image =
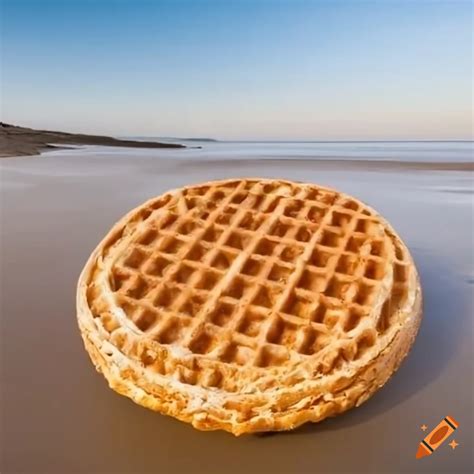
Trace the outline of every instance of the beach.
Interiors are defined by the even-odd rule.
[[[472,382],[474,298],[472,144],[388,144],[202,143],[202,149],[139,149],[86,146],[29,157],[3,158],[0,163],[1,192],[2,344],[2,386],[3,429],[9,434],[2,440],[5,469],[51,472],[51,455],[54,451],[56,471],[131,471],[192,472],[198,465],[201,472],[254,472],[257,465],[260,472],[380,472],[383,465],[390,472],[465,472],[465,466],[472,465],[473,425],[473,391]],[[285,434],[236,438],[221,432],[203,433],[175,420],[148,411],[113,393],[94,371],[83,348],[75,316],[75,285],[87,257],[116,220],[143,201],[173,188],[209,180],[257,176],[311,182],[339,189],[360,198],[388,219],[407,244],[419,269],[424,295],[424,320],[411,354],[388,384],[364,405],[338,417]],[[447,446],[422,461],[414,459],[418,443],[424,436],[421,425],[435,426],[445,415],[451,415],[461,424],[455,436],[460,445],[454,452]]]

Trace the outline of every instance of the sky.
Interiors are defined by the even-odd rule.
[[[470,1],[399,1],[235,0],[153,1],[135,0],[1,0],[1,121],[36,128],[127,136],[208,137],[233,140],[335,140],[472,139],[472,5]]]

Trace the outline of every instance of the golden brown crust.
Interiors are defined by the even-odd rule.
[[[207,183],[198,186],[216,189],[250,182],[253,186],[280,183],[306,193],[311,190],[336,193],[338,202],[359,203],[366,215],[384,229],[383,241],[390,247],[383,259],[386,266],[372,305],[375,309],[359,326],[346,332],[335,332],[315,322],[315,327],[332,338],[326,347],[308,356],[287,348],[290,356],[280,363],[272,359],[269,365],[261,366],[258,358],[241,363],[237,358],[229,362],[219,358],[219,353],[200,354],[189,351],[189,337],[192,343],[195,332],[188,336],[187,345],[180,339],[178,344],[167,344],[139,329],[117,302],[116,292],[109,285],[117,258],[125,252],[151,213],[163,207],[164,197],[176,198],[179,213],[180,198],[189,187],[151,200],[129,213],[116,224],[90,257],[79,279],[77,298],[78,319],[85,346],[97,369],[103,373],[112,388],[141,405],[190,423],[202,430],[223,429],[238,435],[251,432],[292,429],[308,421],[318,421],[342,412],[365,401],[390,378],[410,349],[421,321],[422,305],[421,289],[415,267],[406,247],[387,222],[371,209],[350,197],[326,188],[272,180],[249,179]],[[399,282],[396,275],[401,271],[404,276]],[[265,351],[260,346],[268,343],[257,343],[258,350]],[[368,348],[363,346],[364,338],[368,339]],[[213,380],[217,372],[221,381]],[[371,318],[378,318],[376,326]],[[298,271],[298,261],[294,271]]]

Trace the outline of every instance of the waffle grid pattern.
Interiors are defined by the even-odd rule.
[[[408,279],[409,261],[404,250],[389,237],[380,223],[364,206],[348,197],[314,187],[255,181],[237,181],[223,185],[189,188],[176,195],[166,195],[146,212],[128,251],[115,262],[111,284],[117,303],[143,334],[163,344],[177,344],[198,355],[204,355],[225,363],[263,367],[281,366],[297,358],[324,354],[326,349],[333,350],[335,340],[350,340],[343,348],[344,359],[353,360],[374,343],[378,334],[389,328],[394,310],[405,296]],[[383,305],[376,324],[365,324],[388,270],[393,272],[393,290]],[[333,365],[323,364],[321,370],[327,373]],[[393,266],[386,266],[391,258]]]

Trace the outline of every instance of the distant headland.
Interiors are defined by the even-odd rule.
[[[40,130],[17,126],[0,122],[0,157],[6,157],[36,155],[46,151],[51,151],[56,149],[67,148],[60,145],[74,146],[75,145],[95,145],[121,147],[146,148],[185,148],[185,145],[174,143],[167,143],[147,141],[140,141],[125,139],[119,139],[107,136],[80,134],[54,131]]]

